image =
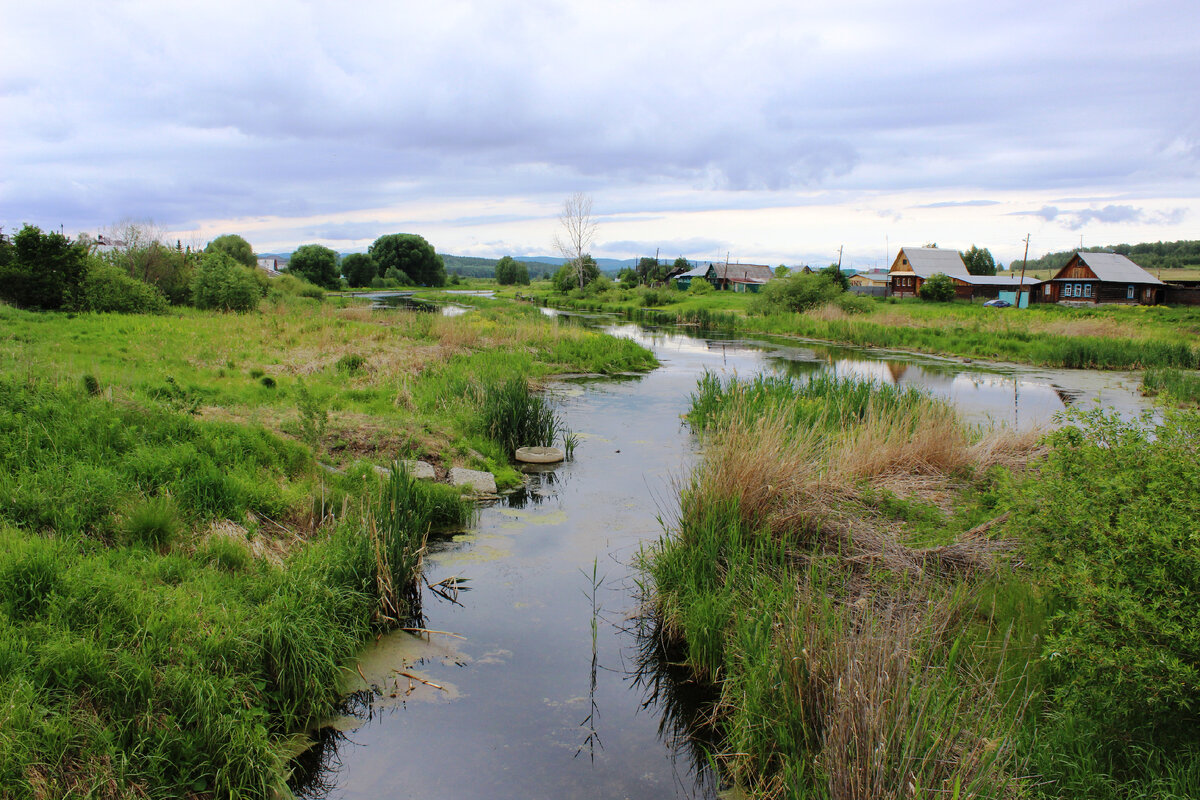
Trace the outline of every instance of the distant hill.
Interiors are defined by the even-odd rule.
[[[457,274],[464,277],[485,278],[492,278],[495,274],[495,269],[498,259],[441,254],[448,273]],[[532,258],[520,257],[515,257],[516,262],[525,264],[531,278],[538,277],[548,272],[552,273],[558,266],[551,266]]]

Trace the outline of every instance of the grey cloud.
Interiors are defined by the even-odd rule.
[[[378,221],[359,222],[329,223],[322,226],[308,229],[304,232],[312,238],[333,241],[350,241],[368,239],[374,239],[385,233],[390,231],[395,225]]]
[[[518,16],[484,4],[304,4],[211,2],[190,7],[94,8],[52,1],[8,9],[0,40],[0,146],[9,158],[0,190],[0,220],[22,217],[90,226],[131,214],[182,226],[207,218],[333,214],[425,199],[523,197],[550,201],[579,189],[628,201],[620,213],[676,208],[762,208],[798,203],[796,190],[854,193],[942,188],[980,194],[1001,189],[1056,189],[1067,195],[1114,188],[1162,196],[1161,187],[1191,187],[1198,170],[1195,83],[1178,77],[1200,73],[1200,55],[1191,39],[1200,10],[1182,1],[1150,0],[1150,8],[1099,0],[1084,20],[1074,8],[1039,8],[1036,24],[997,8],[952,14],[938,2],[909,8],[801,7],[751,0],[717,26],[706,16],[652,3],[638,9],[639,25],[609,9],[542,1]],[[1032,215],[1070,225],[1119,223],[1121,211],[1061,212],[1049,205]],[[1094,56],[1062,45],[1062,29],[1094,45]],[[879,58],[881,42],[906,42],[904,59]],[[576,58],[621,41],[620,57]],[[980,206],[994,201],[932,203],[927,208]],[[504,218],[463,217],[457,225],[494,223]],[[69,9],[75,24],[64,30],[55,19]],[[1153,51],[1124,46],[1129,41],[1155,41]],[[396,30],[403,30],[403,55],[397,55]],[[687,46],[663,47],[665,35]]]
[[[1071,230],[1077,230],[1092,223],[1113,224],[1178,225],[1187,217],[1188,209],[1178,208],[1163,212],[1149,212],[1144,209],[1129,205],[1110,204],[1100,208],[1089,208],[1074,210],[1060,209],[1054,206],[1047,206],[1035,211],[1009,212],[1014,216],[1029,216],[1038,217],[1048,222],[1054,221]]]

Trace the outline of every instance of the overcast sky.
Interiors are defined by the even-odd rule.
[[[864,268],[889,261],[900,244],[986,245],[1005,263],[1019,257],[1028,232],[1032,254],[1084,245],[1198,238],[1200,186],[1200,4],[1194,0],[1005,1],[671,2],[263,2],[4,2],[0,19],[0,222],[9,233],[24,222],[77,234],[127,219],[149,220],[189,243],[240,232],[262,253],[319,241],[341,251],[362,250],[381,233],[422,233],[440,252],[464,255],[550,255],[562,200],[577,190],[592,195],[599,225],[592,251],[597,256],[675,255],[765,263],[828,263],[844,245],[846,263]]]

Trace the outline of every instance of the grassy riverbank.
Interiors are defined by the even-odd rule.
[[[1028,309],[992,309],[964,302],[930,303],[918,300],[860,299],[846,311],[834,303],[802,313],[750,313],[755,296],[725,292],[698,295],[662,290],[609,290],[601,294],[557,293],[540,284],[521,293],[543,303],[572,310],[620,313],[636,320],[659,324],[678,323],[756,333],[804,337],[863,346],[905,349],[923,352],[1069,368],[1122,369],[1161,367],[1200,369],[1200,309],[1190,308],[1104,306],[1090,309],[1037,304]]]
[[[653,358],[636,345],[557,326],[537,313],[473,314],[458,318],[293,301],[241,316],[188,311],[167,317],[35,314],[0,306],[0,697],[0,797],[270,797],[284,792],[293,736],[332,711],[337,679],[369,635],[417,615],[413,585],[427,531],[466,522],[472,507],[447,485],[418,483],[399,473],[381,478],[372,465],[406,457],[506,470],[508,443],[489,435],[487,397],[514,396],[519,383],[561,371],[599,372],[646,368]]]
[[[724,382],[706,376],[695,396],[689,420],[705,439],[705,459],[682,494],[680,510],[669,534],[647,557],[664,648],[683,647],[690,668],[720,691],[714,712],[723,740],[713,757],[724,776],[759,797],[1190,797],[1200,786],[1200,756],[1183,733],[1193,725],[1200,651],[1186,619],[1197,611],[1190,593],[1200,588],[1196,544],[1186,533],[1200,522],[1194,491],[1200,484],[1194,449],[1200,419],[1180,415],[1152,431],[1095,414],[1039,444],[1033,436],[970,431],[946,406],[913,392],[833,380]]]

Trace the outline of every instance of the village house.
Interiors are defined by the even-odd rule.
[[[261,257],[257,258],[257,267],[262,270],[270,277],[279,277],[287,268],[287,262],[280,258],[272,256],[270,257]]]
[[[711,266],[707,277],[717,289],[738,292],[758,292],[760,288],[774,278],[774,271],[768,265],[746,264],[716,264]]]
[[[874,288],[887,287],[890,281],[889,272],[885,270],[873,270],[866,272],[851,274],[848,279],[851,286],[856,287],[870,287]]]
[[[1077,252],[1053,277],[1044,283],[1037,295],[1037,301],[1052,303],[1060,302],[1098,304],[1103,303],[1153,305],[1163,301],[1166,284],[1124,256],[1112,253]]]
[[[690,287],[693,280],[698,278],[705,279],[709,270],[711,269],[711,265],[705,265],[707,266],[697,267],[676,274],[670,277],[675,281],[677,286],[680,290],[687,291]]]
[[[942,273],[952,277],[968,277],[969,273],[957,250],[926,247],[902,247],[888,272],[892,297],[915,297],[923,283],[934,274]],[[968,289],[967,296],[971,295]]]

